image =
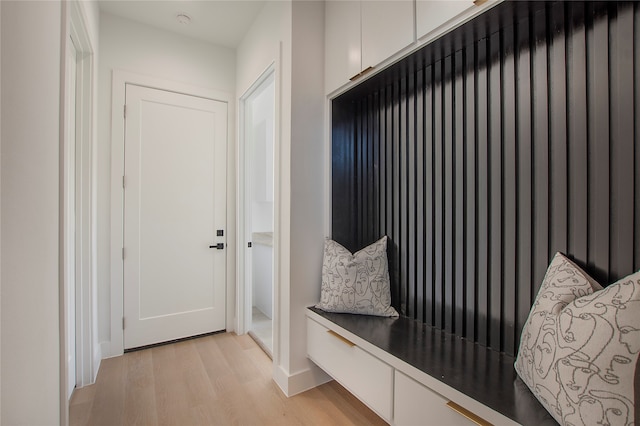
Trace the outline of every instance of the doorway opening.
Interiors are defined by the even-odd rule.
[[[274,190],[274,146],[275,124],[275,83],[273,67],[270,67],[241,100],[241,128],[242,136],[239,155],[240,161],[239,191],[241,226],[240,272],[242,275],[239,307],[241,322],[239,331],[249,333],[270,357],[273,352],[273,313],[274,275],[273,270]]]

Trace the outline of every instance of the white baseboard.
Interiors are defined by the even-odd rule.
[[[287,397],[290,397],[328,382],[333,379],[321,369],[309,361],[310,368],[305,370],[300,371],[290,375],[279,366],[274,365],[273,378],[274,380],[282,390]]]

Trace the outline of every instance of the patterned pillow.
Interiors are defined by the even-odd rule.
[[[390,306],[390,285],[387,256],[387,237],[385,236],[376,242],[353,254],[341,245],[330,239],[325,240],[322,274],[321,300],[315,307],[330,312],[349,313],[393,317],[399,316],[396,310]]]
[[[578,267],[558,252],[551,263],[522,332],[519,350],[515,365],[516,371],[538,399],[559,423],[565,425],[605,424],[614,425],[634,425],[634,410],[635,406],[634,381],[640,349],[640,271],[622,279],[604,289]]]

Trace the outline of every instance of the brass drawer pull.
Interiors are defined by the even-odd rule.
[[[356,345],[356,344],[345,338],[332,330],[327,330],[327,334],[328,333],[336,338],[340,340],[344,343],[351,347],[357,346]]]
[[[446,405],[464,417],[477,424],[481,426],[493,426],[492,423],[485,420],[479,416],[459,405],[449,400]]]
[[[349,79],[351,81],[353,81],[362,76],[366,74],[374,69],[374,67],[370,66],[360,72]]]

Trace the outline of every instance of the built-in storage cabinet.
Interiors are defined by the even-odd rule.
[[[392,417],[392,395],[393,369],[388,365],[336,332],[308,318],[307,323],[309,357],[318,365],[385,420],[390,422]]]
[[[440,360],[436,359],[449,349],[442,346],[436,349],[429,346],[436,342],[435,335],[423,328],[416,329],[416,323],[405,318],[397,319],[345,314],[330,314],[311,307],[307,312],[307,354],[310,359],[385,420],[393,425],[415,425],[420,424],[461,425],[471,424],[467,418],[472,418],[480,424],[514,425],[518,423],[474,398],[466,395],[446,384],[441,379],[451,380],[460,375],[455,354],[450,354]],[[469,374],[486,385],[490,400],[499,401],[513,399],[507,405],[515,401],[513,394],[513,363],[510,358],[501,368],[507,368],[499,372],[492,368],[485,358],[482,364],[483,371],[476,371],[476,367],[469,368]],[[427,360],[429,368],[435,369],[435,376],[420,369],[396,356],[396,351],[411,355],[417,360]],[[459,351],[467,357],[476,357],[473,343]],[[519,416],[531,419],[541,426],[545,424],[529,410]],[[493,375],[501,376],[506,388],[495,388],[496,380]],[[407,347],[418,342],[429,343],[426,347]],[[521,396],[519,400],[523,407],[532,402]],[[535,404],[540,405],[527,389],[526,396],[533,399]],[[390,347],[392,351],[381,349],[381,345]],[[333,320],[343,323],[346,329]]]
[[[395,371],[394,394],[394,424],[397,426],[408,426],[426,424],[433,422],[441,426],[462,426],[475,424],[448,406],[449,401],[401,372]]]
[[[377,1],[363,0],[361,4],[362,63],[362,71],[366,70],[370,67],[374,67],[401,50],[411,45],[414,41],[413,19],[414,15],[414,0],[395,0]]]
[[[414,42],[414,0],[348,1],[329,1],[325,3],[325,88],[327,93],[334,91],[364,71],[377,65]]]
[[[430,36],[440,32],[439,30],[445,29],[454,26],[458,23],[457,19],[462,18],[467,15],[471,8],[477,7],[472,0],[416,0],[416,30],[417,38],[420,39],[426,36]]]
[[[377,1],[363,0],[333,0],[325,2],[325,92],[329,94],[361,76],[371,69],[383,65],[400,52],[411,46],[430,42],[503,0],[422,0],[381,0]]]
[[[325,89],[326,93],[333,91],[349,81],[349,78],[360,73],[362,69],[361,54],[361,39],[360,16],[361,5],[359,1],[326,1],[325,6]]]

